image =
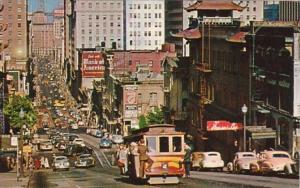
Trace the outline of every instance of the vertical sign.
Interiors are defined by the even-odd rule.
[[[97,51],[83,51],[82,54],[82,77],[87,78],[103,78],[104,76],[104,68],[105,70],[104,64],[104,60],[103,55],[101,52]]]
[[[299,117],[300,115],[300,46],[300,33],[294,33],[294,70],[294,82],[293,103],[293,116],[295,117]]]
[[[124,111],[124,118],[137,118],[138,111],[137,108],[137,94],[138,86],[136,85],[125,85],[123,88],[123,93]]]

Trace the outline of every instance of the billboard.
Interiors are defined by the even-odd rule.
[[[222,120],[218,120],[220,121],[207,121],[207,131],[215,131],[232,130],[238,130],[243,128],[243,125],[240,123],[233,123],[228,121]]]
[[[137,118],[138,113],[137,102],[137,95],[138,86],[136,85],[125,85],[123,88],[123,94],[124,112],[124,118]]]
[[[104,78],[104,72],[105,68],[104,63],[104,58],[102,53],[98,51],[83,51],[81,55],[82,57],[82,67],[81,69],[83,78]]]

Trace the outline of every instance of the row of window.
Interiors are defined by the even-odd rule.
[[[144,13],[144,17],[145,19],[148,18],[160,18],[164,17],[162,15],[162,13]],[[129,13],[129,18],[141,18],[141,14],[139,13]]]
[[[143,4],[129,4],[129,9],[140,9],[144,8],[145,9],[151,9],[153,7],[155,9],[162,9],[162,4],[154,4],[154,5],[152,4],[154,6],[151,6],[151,4],[147,4],[141,5]]]
[[[91,36],[89,36],[88,38],[88,42],[89,40],[90,42],[93,41],[93,37]],[[97,43],[98,42],[100,41],[100,37],[98,36],[95,37]],[[83,44],[85,41],[85,37],[83,36],[81,38]],[[107,37],[104,36],[103,39],[105,42],[107,39]],[[121,39],[119,38],[116,40],[121,41]],[[113,40],[115,39],[110,39]]]
[[[17,15],[17,19],[20,20],[22,20],[22,16],[21,15]],[[8,15],[8,19],[11,19],[9,20],[13,19],[13,15]],[[3,15],[0,15],[0,20],[3,20]]]
[[[110,17],[109,15],[110,21],[114,20],[115,16],[116,16],[117,20],[121,20],[121,15],[117,15],[118,16],[115,15],[110,15]],[[94,17],[96,20],[100,20],[100,15],[94,15],[95,17]],[[103,15],[102,18],[102,20],[107,20],[108,16],[107,15]],[[93,19],[93,15],[89,15],[88,14],[88,19],[90,20],[94,20]],[[86,15],[85,17],[85,15],[81,15],[82,20],[85,20]]]
[[[110,22],[109,26],[111,27],[118,26],[116,27],[121,27],[121,22],[116,23],[112,22]],[[85,22],[81,22],[81,27],[83,28],[87,27],[85,25]],[[100,27],[100,23],[98,22],[96,22],[94,26],[99,27]],[[91,22],[89,22],[88,25],[89,27],[93,27],[93,23]],[[103,27],[107,27],[107,23],[105,22],[102,23]]]
[[[154,45],[152,40],[135,40],[137,41],[130,40],[129,43],[130,46],[142,46],[140,45],[148,46],[146,45],[150,46],[153,45],[157,46],[161,45],[161,41],[157,40],[154,40]]]
[[[116,3],[110,2],[112,3],[103,2],[102,1],[101,6],[103,9],[110,8],[112,11],[115,8],[121,8],[122,6],[122,4],[120,2]],[[94,8],[93,7],[93,2],[88,2],[87,5],[88,5],[87,7],[90,9]],[[81,8],[85,9],[86,8],[86,2],[81,2]],[[98,10],[100,6],[100,2],[94,2],[95,4],[95,6]]]
[[[155,36],[162,36],[162,31],[151,31],[153,32],[149,31],[144,31],[144,36],[153,36],[153,34],[150,33],[154,33],[154,37]],[[139,31],[130,31],[129,36],[141,36],[141,32]]]
[[[162,22],[154,22],[154,25],[153,22],[144,22],[144,23],[143,27],[147,27],[150,28],[154,26],[155,28],[159,27],[160,29],[162,26]],[[129,25],[130,28],[134,27],[135,28],[141,28],[142,24],[142,22],[130,22]]]

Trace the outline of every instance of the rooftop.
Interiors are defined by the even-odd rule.
[[[185,8],[188,12],[198,10],[233,10],[242,11],[244,8],[239,5],[227,0],[200,0],[195,3],[186,8]]]

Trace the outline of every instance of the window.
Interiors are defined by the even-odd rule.
[[[144,4],[144,9],[147,9],[147,4]]]
[[[112,26],[114,25],[113,22],[112,23],[111,21],[110,26],[114,27]]]
[[[89,8],[92,8],[92,4],[91,1],[88,5]]]
[[[150,100],[149,102],[150,104],[149,103],[150,107],[152,103],[152,105],[155,104],[157,101],[157,93],[153,92],[151,94],[150,92],[150,97],[149,101]],[[151,41],[149,39],[150,44],[148,45],[151,45]],[[153,65],[153,62],[152,63]]]
[[[169,137],[159,137],[159,148],[160,148],[159,152],[169,152]]]
[[[17,11],[20,12],[21,12],[21,8],[18,8]]]
[[[156,142],[156,137],[146,137],[146,143],[148,147],[149,152],[153,152],[157,151],[156,143],[157,141]]]
[[[148,13],[148,18],[151,18],[151,13]]]
[[[159,9],[162,9],[162,4],[159,4]]]
[[[81,31],[82,34],[85,34],[85,30],[83,28]]]
[[[96,15],[96,20],[99,20],[99,15]]]
[[[21,23],[18,23],[18,28],[21,28]]]
[[[253,7],[253,11],[256,11],[256,7]]]
[[[181,152],[182,150],[182,138],[180,137],[174,137],[172,138],[173,142],[173,152]]]
[[[21,20],[21,15],[19,15],[17,16],[18,20]]]
[[[92,20],[92,15],[89,15],[89,20]]]

